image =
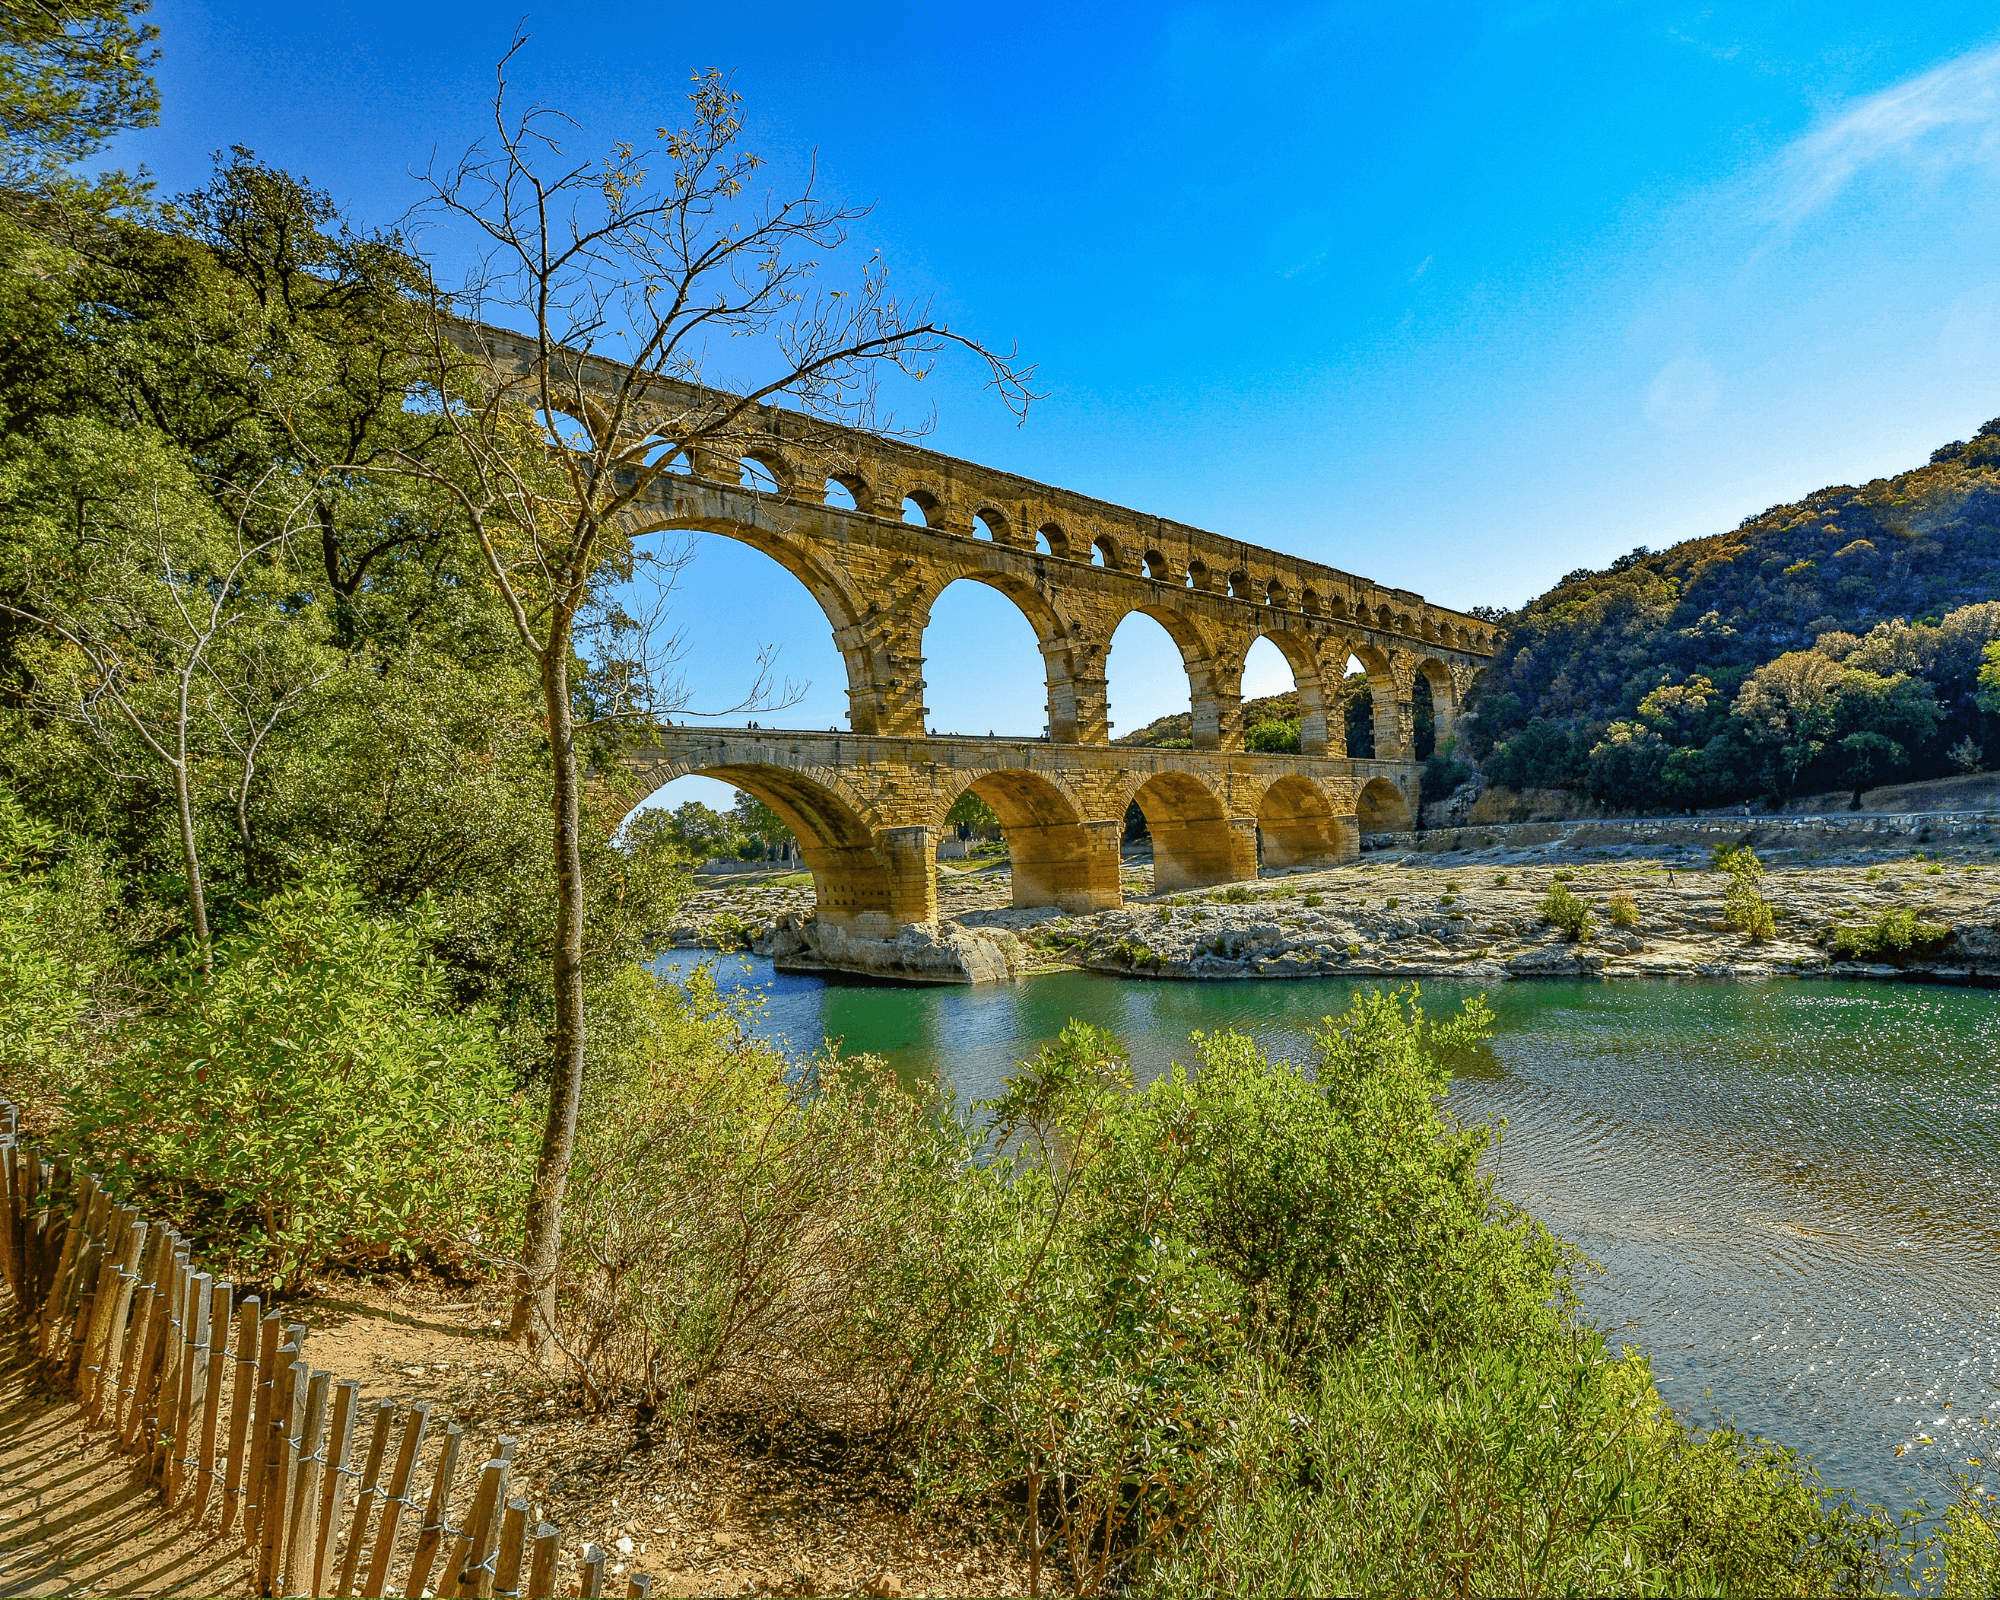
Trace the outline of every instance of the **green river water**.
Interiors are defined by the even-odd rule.
[[[1493,1169],[1499,1186],[1602,1267],[1580,1284],[1587,1310],[1611,1337],[1648,1351],[1662,1392],[1690,1421],[1728,1420],[1809,1454],[1829,1482],[1891,1507],[1944,1499],[1936,1475],[1997,1442],[1975,1419],[2000,1416],[2000,992],[1905,985],[1521,982],[1488,992],[1498,1023],[1489,1053],[1456,1081],[1451,1099],[1461,1117],[1507,1121]],[[1304,1055],[1308,1030],[1363,985],[1340,981],[1147,984],[1068,972],[1001,987],[904,989],[780,975],[759,959],[719,959],[718,978],[766,990],[765,1033],[808,1051],[827,1038],[887,1057],[910,1077],[940,1072],[965,1099],[993,1094],[1005,1074],[1076,1016],[1114,1030],[1127,1044],[1142,1080],[1189,1054],[1189,1031],[1233,1026],[1254,1035],[1272,1055]],[[1427,983],[1427,1001],[1453,1007],[1467,990]]]

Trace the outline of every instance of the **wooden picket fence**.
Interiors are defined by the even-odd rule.
[[[499,1436],[472,1478],[470,1508],[461,1527],[452,1521],[466,1433],[458,1424],[431,1431],[431,1406],[380,1400],[365,1418],[359,1382],[312,1370],[304,1358],[307,1330],[195,1267],[179,1234],[112,1200],[98,1177],[18,1142],[18,1109],[0,1100],[0,1262],[14,1306],[51,1381],[73,1394],[90,1425],[105,1430],[116,1448],[143,1461],[167,1508],[244,1545],[261,1596],[447,1596],[544,1600],[557,1594],[561,1530],[544,1521],[529,1529],[529,1503],[509,1495],[516,1441]],[[603,1596],[607,1553],[586,1543],[580,1576],[561,1593]],[[650,1578],[628,1576],[626,1596],[650,1596]],[[430,1489],[418,1521],[413,1494],[428,1469]],[[367,1441],[355,1465],[356,1435]]]

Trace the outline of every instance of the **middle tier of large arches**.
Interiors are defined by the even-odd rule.
[[[690,479],[675,479],[667,501],[627,524],[634,538],[669,529],[713,533],[761,551],[805,586],[824,616],[845,670],[850,729],[861,734],[922,735],[935,725],[926,698],[926,661],[955,644],[932,633],[933,612],[953,585],[976,584],[1001,597],[1026,623],[1038,652],[1042,705],[1021,707],[1009,732],[1035,732],[1059,744],[1107,745],[1112,732],[1108,680],[1115,634],[1136,616],[1166,631],[1186,682],[1192,748],[1228,752],[1243,748],[1242,689],[1246,658],[1261,638],[1276,647],[1290,669],[1297,698],[1301,754],[1337,757],[1347,754],[1346,719],[1330,712],[1352,670],[1367,675],[1375,755],[1388,761],[1413,758],[1420,699],[1442,747],[1482,662],[1430,642],[1228,595],[1135,580],[1132,575],[977,538],[953,536],[836,507],[806,504]]]

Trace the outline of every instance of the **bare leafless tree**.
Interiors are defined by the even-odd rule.
[[[939,353],[955,347],[972,355],[1010,408],[1026,410],[1031,371],[891,294],[880,264],[871,260],[845,289],[819,285],[819,256],[840,247],[857,212],[819,199],[811,177],[792,200],[750,193],[761,160],[739,149],[741,100],[721,73],[696,74],[687,126],[659,130],[649,147],[618,143],[603,157],[570,153],[581,132],[569,117],[542,105],[518,113],[508,104],[508,70],[527,40],[518,34],[497,73],[491,137],[423,176],[429,196],[411,226],[421,242],[445,229],[480,240],[480,264],[462,291],[434,293],[424,358],[432,403],[452,434],[452,453],[403,465],[443,487],[457,507],[540,681],[549,744],[557,921],[552,960],[555,1010],[548,1114],[528,1211],[512,1335],[536,1342],[551,1328],[564,1196],[584,1082],[583,926],[578,729],[572,662],[580,622],[601,593],[607,563],[633,559],[626,519],[679,454],[692,463],[774,400],[826,419],[886,429],[894,423],[876,413],[876,376],[887,365],[921,377]],[[747,338],[767,372],[754,382],[718,386],[707,366],[712,342]]]

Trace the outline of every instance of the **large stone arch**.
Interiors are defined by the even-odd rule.
[[[1197,617],[1165,601],[1135,604],[1107,617],[1105,635],[1107,662],[1112,639],[1129,616],[1144,615],[1160,624],[1179,651],[1188,682],[1193,748],[1209,750],[1241,748],[1240,704],[1241,660],[1237,658],[1232,671],[1213,633]]]
[[[1451,668],[1436,656],[1422,656],[1414,662],[1410,678],[1413,700],[1416,682],[1421,679],[1428,688],[1431,700],[1433,731],[1433,751],[1443,752],[1454,733],[1458,709],[1457,692]],[[1410,731],[1409,755],[1414,759],[1418,756],[1414,719]]]
[[[1086,822],[1086,806],[1072,788],[1053,775],[1024,768],[996,767],[975,774],[957,791],[942,800],[932,824],[941,833],[946,812],[966,790],[975,793],[994,809],[1009,848],[1013,903],[1018,908],[1054,905],[1072,913],[1095,910],[1122,904],[1119,870],[1120,821]]]
[[[906,923],[929,920],[930,889],[929,829],[881,828],[880,819],[836,772],[793,760],[752,736],[735,742],[723,735],[708,755],[650,760],[642,753],[628,758],[628,765],[644,773],[655,791],[683,775],[712,777],[751,794],[775,811],[799,841],[801,855],[812,873],[819,916],[859,937],[885,938]]]
[[[1409,760],[1409,677],[1389,651],[1362,638],[1347,641],[1347,652],[1360,662],[1367,676],[1373,707],[1374,758],[1380,760]]]
[[[912,643],[899,625],[898,610],[864,597],[842,566],[821,557],[821,548],[802,530],[777,526],[768,501],[760,503],[746,495],[741,508],[747,515],[713,514],[656,515],[628,521],[625,532],[635,539],[657,532],[676,531],[711,533],[748,546],[773,559],[806,586],[826,617],[847,673],[850,727],[857,733],[921,732],[921,709],[916,714],[917,728],[898,725],[912,719],[899,715],[899,703],[921,702],[916,683],[921,665],[912,666]],[[787,508],[792,515],[810,516],[811,508]],[[839,546],[826,547],[837,556]]]
[[[1127,803],[1137,805],[1145,816],[1153,847],[1155,893],[1252,878],[1256,875],[1254,821],[1232,818],[1223,793],[1187,771],[1171,770],[1154,774],[1131,789]]]
[[[1069,620],[1029,577],[1004,570],[969,564],[939,574],[919,593],[911,609],[923,656],[929,653],[923,638],[929,627],[931,611],[938,598],[955,583],[968,580],[994,590],[1010,600],[1033,629],[1044,664],[1047,726],[1052,742],[1078,743],[1089,720],[1087,683],[1080,686],[1075,633]],[[1102,726],[1101,664],[1098,671],[1098,724]]]
[[[1300,775],[1286,775],[1270,783],[1260,799],[1257,816],[1263,867],[1277,871],[1300,866],[1328,866],[1352,859],[1359,853],[1356,822],[1323,783]]]
[[[1327,702],[1318,642],[1283,616],[1277,616],[1250,632],[1234,655],[1233,670],[1239,689],[1249,653],[1259,639],[1269,639],[1284,657],[1291,671],[1301,715],[1301,754],[1315,756],[1327,755],[1330,747]],[[1345,746],[1344,727],[1339,738],[1342,750]]]
[[[1408,831],[1415,825],[1409,797],[1394,783],[1385,777],[1375,776],[1362,786],[1356,797],[1356,822],[1362,836],[1379,833]]]

